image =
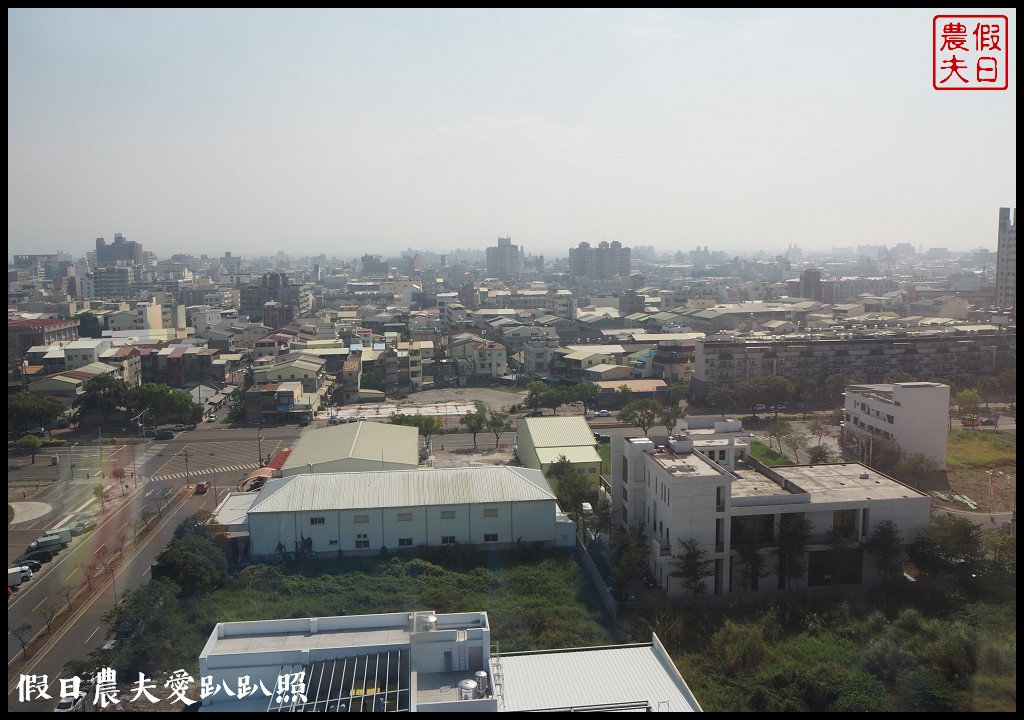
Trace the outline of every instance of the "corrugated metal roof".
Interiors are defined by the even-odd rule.
[[[488,467],[449,468],[340,473],[305,474],[268,481],[260,493],[250,512],[258,513],[469,504],[554,500],[555,496],[540,470],[504,466]]]
[[[300,437],[283,469],[303,468],[312,463],[315,472],[320,463],[349,458],[354,458],[393,463],[403,463],[415,468],[419,462],[418,430],[410,426],[393,425],[388,423],[360,422],[341,425],[307,429]]]
[[[503,711],[510,712],[568,708],[590,709],[632,703],[647,704],[652,712],[702,712],[701,708],[678,671],[667,656],[660,656],[654,645],[647,644],[640,646],[591,648],[543,653],[501,653]]]
[[[520,421],[529,434],[535,448],[554,447],[590,446],[596,444],[593,432],[584,418],[579,416],[555,417],[527,418]]]

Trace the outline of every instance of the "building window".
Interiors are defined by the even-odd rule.
[[[369,548],[369,542],[367,534],[356,534],[355,547],[357,549],[365,549]]]
[[[497,517],[498,513],[497,509],[493,508],[488,509],[484,509],[483,514],[484,517]]]
[[[320,525],[325,524],[325,517],[310,517],[310,525]]]
[[[334,546],[338,545],[338,541],[336,540],[329,540],[329,545]]]
[[[411,547],[413,544],[413,538],[398,538],[398,547]]]
[[[412,513],[397,513],[397,520],[401,522],[404,521],[412,521]]]
[[[498,542],[498,536],[495,532],[495,534],[484,534],[484,542]]]
[[[455,511],[441,511],[440,516],[442,520],[451,520],[455,519],[456,515]]]
[[[369,523],[369,515],[364,514],[362,515],[355,515],[353,519],[353,523]]]
[[[628,489],[625,487],[623,487],[621,493],[623,502],[624,501],[628,501]]]
[[[592,467],[590,467],[588,471],[590,475],[591,474],[595,474],[596,472],[596,468]]]
[[[456,544],[456,540],[454,535],[450,535],[446,536],[441,536],[441,545],[452,545]]]

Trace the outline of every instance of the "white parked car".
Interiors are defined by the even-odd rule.
[[[608,409],[602,409],[595,412],[595,417],[609,417],[613,414]]]

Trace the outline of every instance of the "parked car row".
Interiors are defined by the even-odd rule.
[[[360,416],[345,416],[340,415],[336,416],[332,416],[329,420],[329,424],[334,425],[349,423],[354,422],[365,421],[368,419],[366,415]]]

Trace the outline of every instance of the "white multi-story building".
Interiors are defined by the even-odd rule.
[[[847,446],[853,445],[854,457],[870,462],[873,437],[893,441],[908,453],[920,453],[935,460],[941,469],[945,469],[946,459],[950,393],[949,385],[930,382],[907,382],[905,383],[853,385],[846,387],[843,431]]]
[[[656,582],[673,597],[687,595],[683,582],[672,576],[681,552],[680,541],[695,541],[714,568],[705,581],[709,595],[720,596],[781,591],[791,586],[810,587],[876,582],[880,577],[861,547],[883,520],[895,522],[904,542],[910,542],[930,521],[930,497],[858,463],[766,468],[745,459],[749,450],[734,420],[705,433],[691,432],[680,422],[671,438],[612,438],[612,510],[614,523],[639,530],[648,543],[645,561]],[[795,584],[780,568],[780,528],[790,515],[803,516],[811,525],[806,547],[807,571]],[[835,541],[838,537],[851,544],[841,562],[837,561]]]

